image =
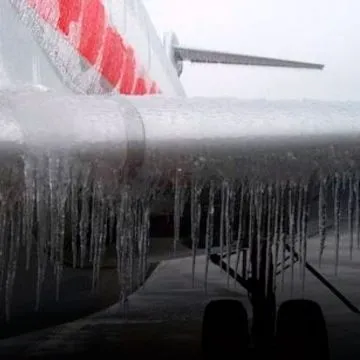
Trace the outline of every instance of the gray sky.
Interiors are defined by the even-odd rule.
[[[213,65],[185,65],[181,78],[188,96],[202,95],[207,96],[234,96],[242,98],[280,98],[287,99],[310,98],[332,100],[360,100],[360,0],[196,0],[143,0],[160,35],[163,31],[173,30],[179,38],[181,44],[195,47],[298,60],[320,62],[326,65],[323,71],[290,70],[254,67]]]

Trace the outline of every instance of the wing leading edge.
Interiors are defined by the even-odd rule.
[[[175,57],[179,60],[185,61],[189,61],[193,63],[225,64],[238,65],[260,66],[275,67],[297,68],[302,69],[308,69],[321,70],[325,67],[323,64],[295,61],[280,59],[232,53],[189,48],[178,46],[174,46]]]

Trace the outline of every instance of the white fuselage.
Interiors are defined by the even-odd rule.
[[[175,69],[170,61],[141,1],[137,0],[125,1],[101,0],[4,0],[0,6],[0,85],[38,84],[57,90],[91,94],[115,92],[126,95],[141,95],[156,94],[184,96],[184,91]]]

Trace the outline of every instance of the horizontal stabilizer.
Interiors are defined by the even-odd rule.
[[[175,56],[179,60],[189,61],[195,63],[202,63],[244,65],[256,66],[279,67],[310,69],[315,69],[322,70],[325,65],[319,64],[286,60],[271,58],[254,56],[248,55],[236,54],[225,52],[212,51],[196,49],[187,48],[179,46],[174,46]]]

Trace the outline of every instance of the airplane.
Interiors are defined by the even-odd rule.
[[[87,1],[75,0],[11,0],[4,3],[1,14],[2,38],[2,67],[11,83],[31,83],[41,81],[42,85],[54,89],[90,94],[118,93],[124,95],[142,95],[161,94],[167,96],[186,96],[179,77],[182,73],[184,60],[196,63],[278,67],[301,69],[323,69],[325,65],[304,62],[191,48],[180,45],[176,35],[171,32],[165,34],[162,43],[141,0],[110,1],[92,0]],[[22,57],[16,56],[21,51]]]
[[[185,92],[179,77],[182,73],[184,60],[195,63],[275,67],[314,70],[322,70],[325,65],[312,63],[192,48],[180,45],[175,33],[169,32],[164,34],[163,42],[160,40],[143,3],[139,0],[110,1],[94,0],[89,1],[75,0],[24,0],[6,1],[2,7],[1,30],[4,35],[1,40],[3,73],[7,76],[1,83],[22,84],[38,84],[59,91],[82,94],[107,94],[141,96],[141,95],[186,96]],[[172,197],[159,202],[152,212],[161,215],[168,214]],[[18,57],[19,52],[24,55]]]
[[[141,1],[135,0],[114,1],[86,0],[9,0],[0,4],[0,79],[2,87],[13,86],[21,88],[25,85],[39,86],[62,93],[78,95],[113,95],[117,97],[140,96],[159,98],[184,97],[186,95],[179,78],[185,61],[197,63],[256,66],[281,67],[285,68],[322,70],[325,66],[320,64],[192,48],[180,45],[174,32],[166,34],[161,42]],[[214,348],[215,341],[222,352],[226,352],[225,343],[229,338],[220,338],[219,330],[223,331],[232,316],[245,322],[244,309],[237,304],[226,302],[211,302],[204,317],[204,334],[205,352]],[[287,303],[282,309],[282,321],[300,312],[307,320],[310,315],[317,320],[317,329],[308,329],[312,335],[315,330],[320,332],[321,340],[318,348],[324,358],[328,359],[326,338],[321,311],[316,304],[309,302]],[[259,343],[264,344],[263,334],[259,329],[259,325],[268,322],[273,323],[273,298],[257,294],[257,285],[245,280],[232,270],[234,277],[252,294],[257,315],[260,319],[257,328]],[[214,256],[211,260],[229,271],[229,267],[221,258]],[[243,328],[241,343],[246,346],[248,339]],[[278,336],[286,337],[289,345],[292,340],[285,331]],[[259,309],[267,306],[272,309],[264,315]],[[310,346],[314,351],[314,343]]]

